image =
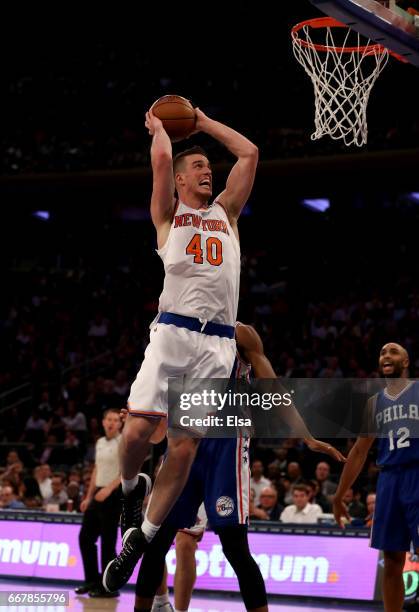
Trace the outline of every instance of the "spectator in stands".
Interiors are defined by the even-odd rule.
[[[66,428],[66,424],[64,422],[65,409],[63,404],[60,404],[54,411],[50,419],[47,424],[46,430],[47,438],[47,442],[50,435],[54,436],[55,439],[55,443],[63,442],[65,437]]]
[[[56,436],[53,434],[48,434],[47,439],[44,446],[44,449],[40,457],[41,464],[43,465],[45,464],[56,465],[60,463],[60,451]]]
[[[21,460],[16,450],[12,450],[10,451],[9,451],[6,457],[6,468],[10,467],[10,466],[20,462]]]
[[[287,461],[288,449],[281,445],[280,447],[273,449],[276,459],[269,464],[269,468],[273,469],[277,468],[281,472],[286,471],[287,465]]]
[[[266,487],[271,486],[271,481],[263,476],[264,468],[263,464],[261,460],[256,459],[252,462],[251,467],[251,472],[250,487],[254,492],[254,502],[255,506],[258,506],[260,502],[260,495],[262,490]]]
[[[283,507],[278,502],[278,494],[275,488],[271,486],[263,488],[260,494],[260,503],[258,508],[264,511],[267,517],[265,520],[270,520],[275,521],[279,520]]]
[[[33,408],[31,415],[27,421],[25,427],[25,431],[22,439],[26,442],[32,443],[38,446],[42,444],[45,440],[46,422],[41,416],[38,408]]]
[[[307,485],[309,497],[309,501],[311,504],[315,504],[319,505],[324,513],[330,512],[332,507],[330,502],[322,495],[320,491],[320,487],[318,481],[314,479],[307,481]]]
[[[3,509],[15,510],[16,509],[24,509],[25,505],[22,501],[18,499],[17,490],[15,486],[6,485],[2,487],[0,495],[0,507]]]
[[[38,484],[42,498],[45,500],[50,497],[53,493],[51,483],[51,469],[49,464],[44,463],[34,469],[34,476]]]
[[[74,468],[72,468],[68,476],[68,485],[72,482],[74,482],[80,486],[81,482],[82,482],[82,478],[80,469]]]
[[[82,500],[86,499],[87,493],[89,489],[91,480],[92,473],[94,469],[94,464],[90,464],[90,466],[83,469],[82,477],[81,490]]]
[[[255,492],[251,487],[249,494],[249,520],[269,520],[268,514],[263,510],[255,505]]]
[[[348,490],[343,498],[343,500],[347,507],[349,514],[351,518],[358,518],[362,519],[366,517],[367,513],[366,507],[360,500],[360,494],[355,495],[353,488],[348,489]]]
[[[69,400],[67,406],[67,414],[62,419],[68,430],[74,431],[81,443],[85,443],[87,436],[87,424],[85,415],[78,409],[76,401],[72,400]]]
[[[67,488],[68,500],[67,505],[67,509],[69,502],[72,502],[71,507],[71,511],[80,512],[81,497],[80,494],[80,484],[73,480],[68,483]]]
[[[318,518],[322,513],[322,509],[316,504],[310,504],[309,499],[308,490],[306,486],[302,484],[298,484],[293,486],[293,504],[285,508],[281,514],[280,520],[285,523],[313,524],[317,523]]]
[[[368,528],[372,526],[375,507],[376,497],[376,493],[369,493],[367,496],[366,501],[367,511],[367,515],[365,519],[365,524]]]
[[[25,477],[22,482],[19,490],[21,498],[26,508],[31,509],[37,509],[42,510],[43,505],[43,501],[40,489],[38,483],[35,478],[31,477]]]
[[[78,464],[82,460],[83,452],[83,447],[80,441],[75,432],[68,430],[66,434],[60,456],[60,463],[67,465],[71,465]]]
[[[52,406],[50,402],[50,396],[48,390],[42,391],[40,402],[38,406],[38,410],[41,418],[48,422],[52,415],[53,411]]]
[[[126,402],[129,392],[130,388],[130,384],[128,380],[127,372],[124,370],[119,370],[115,377],[114,389],[114,393],[120,398],[123,406],[125,406]]]
[[[58,505],[60,510],[65,511],[67,507],[68,496],[65,485],[64,481],[64,477],[58,473],[54,473],[51,480],[52,495],[44,500],[44,505],[45,507],[50,504]]]
[[[337,486],[334,482],[330,480],[330,465],[326,462],[322,461],[317,464],[315,472],[315,477],[319,484],[321,494],[327,498],[331,496],[336,492]]]
[[[302,483],[302,474],[301,467],[297,461],[293,461],[288,464],[287,469],[287,474],[289,481],[290,485],[285,493],[284,498],[285,505],[288,505],[292,503],[292,493],[294,485]]]
[[[108,328],[109,324],[107,320],[103,317],[102,313],[98,312],[90,323],[88,331],[88,336],[95,338],[102,338],[108,336]]]
[[[18,487],[21,483],[24,469],[24,465],[21,461],[17,461],[14,463],[8,464],[5,470],[2,475],[2,480],[8,479],[14,486]]]

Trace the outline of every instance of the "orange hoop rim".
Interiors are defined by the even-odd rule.
[[[309,26],[314,29],[331,28],[342,28],[351,29],[348,25],[342,23],[331,17],[321,17],[319,18],[314,18],[303,21],[295,25],[291,30],[291,34],[295,42],[302,47],[314,49],[322,52],[345,53],[361,53],[367,55],[379,53],[392,52],[379,44],[372,44],[360,46],[351,46],[347,47],[331,46],[310,42],[299,37],[299,33],[304,27]]]

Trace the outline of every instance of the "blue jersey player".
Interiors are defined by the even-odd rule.
[[[380,468],[371,541],[371,546],[384,551],[384,569],[383,592],[385,612],[400,612],[403,608],[404,594],[403,569],[407,552],[412,544],[419,551],[419,443],[417,432],[419,421],[419,383],[408,379],[409,358],[405,349],[397,343],[388,343],[381,349],[379,359],[379,372],[386,380],[386,387],[368,401],[369,418],[373,424],[375,435],[358,438],[350,453],[342,474],[334,500],[334,514],[337,522],[342,526],[342,517],[350,518],[343,502],[343,497],[360,473],[375,438],[379,435],[377,463]]]

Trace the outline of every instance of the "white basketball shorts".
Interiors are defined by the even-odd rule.
[[[236,352],[236,344],[234,339],[208,335],[172,325],[161,324],[157,323],[152,326],[150,333],[150,341],[146,349],[143,362],[135,380],[132,384],[128,401],[129,414],[136,416],[161,417],[158,429],[150,440],[155,443],[164,438],[167,426],[168,396],[168,377],[183,377],[186,385],[188,380],[199,378],[213,378],[228,379],[232,373]]]

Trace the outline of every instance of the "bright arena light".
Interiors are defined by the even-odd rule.
[[[324,212],[330,208],[330,200],[325,198],[321,198],[317,199],[306,199],[302,200],[302,203],[305,207],[317,212]]]

